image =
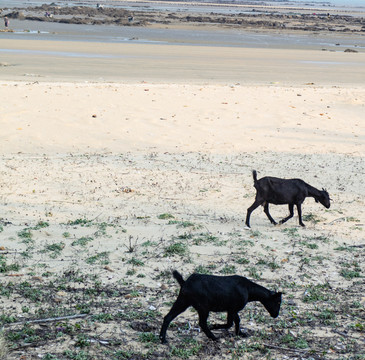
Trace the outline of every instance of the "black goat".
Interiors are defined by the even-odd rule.
[[[238,312],[243,309],[248,302],[255,301],[260,301],[273,318],[276,318],[279,314],[282,293],[277,293],[269,290],[251,281],[244,277],[236,275],[232,276],[218,276],[198,274],[192,274],[185,282],[179,272],[175,270],[172,275],[179,283],[181,287],[178,297],[168,314],[164,318],[160,333],[160,338],[162,343],[166,343],[166,331],[171,321],[177,316],[186,310],[189,306],[193,306],[197,311],[199,315],[199,325],[208,338],[217,341],[217,337],[212,333],[210,329],[229,329],[235,322],[235,335],[248,336],[240,330],[240,320]],[[217,312],[227,312],[227,324],[217,324],[208,328],[207,321],[210,311]]]
[[[254,187],[256,188],[256,195],[255,202],[247,209],[246,222],[247,227],[250,227],[250,215],[258,206],[263,205],[264,207],[264,211],[271,223],[275,225],[277,224],[271,216],[269,212],[269,203],[277,205],[288,204],[290,215],[280,221],[281,225],[294,216],[294,205],[296,205],[299,219],[299,224],[304,227],[305,226],[302,220],[302,216],[301,205],[304,201],[306,197],[313,197],[316,202],[320,202],[324,207],[329,208],[330,206],[330,198],[328,193],[325,189],[319,190],[299,179],[284,179],[273,177],[264,177],[258,180],[257,179],[257,172],[253,170]]]

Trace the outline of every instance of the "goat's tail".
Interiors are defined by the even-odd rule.
[[[253,170],[252,172],[254,183],[255,185],[257,182],[257,174],[256,170]]]
[[[181,287],[183,286],[185,282],[181,274],[176,270],[174,270],[173,273],[173,277],[177,280]]]

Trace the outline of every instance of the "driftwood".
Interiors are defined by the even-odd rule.
[[[265,343],[263,343],[264,346],[270,348],[277,350],[279,350],[287,352],[293,352],[301,354],[304,354],[311,350],[312,351],[314,350],[310,349],[305,349],[301,350],[295,349],[284,347],[277,346]]]
[[[66,316],[51,318],[41,319],[27,320],[19,322],[10,323],[3,326],[10,326],[26,324],[33,323],[41,323],[58,321],[71,319],[82,318],[83,318],[89,315],[87,314],[77,314],[73,315]]]

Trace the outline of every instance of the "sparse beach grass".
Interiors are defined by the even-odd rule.
[[[36,216],[25,223],[12,221],[12,212],[1,223],[1,275],[0,296],[3,308],[0,320],[3,329],[1,341],[7,359],[17,359],[24,351],[44,359],[198,359],[205,356],[214,359],[285,359],[295,357],[321,359],[363,359],[362,346],[364,315],[363,283],[364,277],[364,248],[355,242],[362,234],[357,217],[352,217],[353,208],[341,210],[346,221],[335,221],[342,203],[334,204],[334,208],[327,212],[309,201],[305,204],[307,229],[299,228],[296,216],[284,225],[273,227],[260,209],[253,213],[253,230],[243,230],[245,207],[242,202],[245,187],[235,196],[234,205],[240,212],[239,216],[226,211],[224,206],[210,209],[198,206],[183,208],[187,201],[193,205],[200,188],[206,186],[205,179],[195,192],[177,199],[178,193],[174,191],[175,180],[158,185],[150,183],[145,174],[150,172],[136,158],[134,163],[124,162],[122,172],[129,172],[130,179],[123,179],[139,194],[114,192],[120,185],[109,186],[104,167],[113,165],[113,158],[95,155],[87,159],[79,158],[86,169],[93,163],[95,180],[107,182],[102,191],[104,201],[94,200],[95,194],[84,188],[82,201],[88,211],[78,208],[78,201],[55,206],[36,204],[31,206]],[[158,337],[162,319],[175,299],[179,288],[170,274],[175,267],[186,277],[193,272],[222,275],[241,274],[267,287],[284,292],[281,313],[276,320],[271,319],[259,303],[250,303],[241,313],[241,325],[249,334],[248,338],[233,337],[233,330],[217,332],[222,339],[214,343],[199,332],[197,313],[191,310],[175,319],[168,330],[168,346],[160,344]],[[225,196],[226,188],[237,181],[232,163],[222,167],[219,157],[199,161],[199,171],[221,167],[214,175],[221,180],[219,196]],[[182,161],[175,179],[187,189],[192,187],[191,165],[185,172]],[[166,155],[155,155],[153,162],[160,163],[163,157],[167,170],[160,166],[154,173],[154,178],[163,178],[171,163]],[[225,321],[225,314],[211,314],[210,322]],[[49,188],[50,196],[55,198],[65,190]],[[76,160],[74,156],[60,159],[64,166]],[[240,177],[248,186],[251,180],[249,175]],[[207,201],[216,197],[216,192],[208,193]],[[273,215],[285,209],[272,207]],[[172,197],[170,201],[156,200],[167,196]],[[189,162],[197,155],[190,154]],[[116,211],[105,210],[105,206]]]

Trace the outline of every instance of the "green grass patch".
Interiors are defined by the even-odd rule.
[[[89,236],[85,236],[76,240],[71,243],[72,246],[80,246],[84,247],[90,242],[94,240],[94,238]]]
[[[303,302],[307,302],[308,303],[313,302],[324,301],[328,301],[330,298],[331,289],[329,284],[325,284],[311,285],[307,287],[303,295]]]
[[[181,256],[185,256],[189,254],[189,250],[187,244],[182,242],[177,242],[167,246],[164,250],[164,255],[168,257],[169,256],[174,256],[176,255]]]
[[[63,249],[64,249],[65,245],[63,242],[59,242],[61,243],[56,243],[48,245],[46,245],[44,249],[39,252],[44,253],[49,252],[51,253],[50,257],[53,258],[55,258],[59,256]]]
[[[67,225],[74,226],[78,225],[83,226],[90,226],[92,224],[92,220],[82,219],[77,219],[73,221],[69,221],[68,220]]]
[[[7,264],[7,260],[4,255],[0,255],[0,273],[4,273],[12,271],[19,271],[20,269],[20,265],[16,263],[11,264]]]
[[[225,265],[219,272],[222,274],[227,275],[231,274],[235,274],[237,270],[236,269],[235,265]]]
[[[159,215],[158,214],[158,219],[166,220],[170,219],[174,219],[175,217],[172,215],[168,213],[164,213]]]
[[[127,263],[132,265],[135,266],[144,266],[144,262],[143,261],[138,259],[134,257],[133,258],[127,261]]]
[[[110,263],[109,256],[109,252],[102,252],[90,257],[85,260],[86,263],[92,265],[94,264],[107,265]]]

